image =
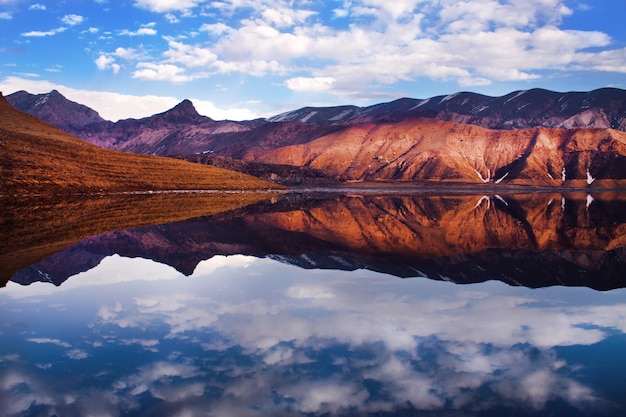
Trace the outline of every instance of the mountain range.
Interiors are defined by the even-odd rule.
[[[156,156],[140,155],[105,149],[86,142],[11,106],[0,93],[0,170],[1,175],[0,196],[11,196],[29,194],[63,194],[113,192],[128,192],[166,190],[195,190],[199,189],[222,190],[260,189],[277,188],[274,184],[235,172]],[[82,107],[72,105],[70,112],[76,109],[83,114],[91,114]],[[55,93],[51,93],[53,102],[60,100]]]
[[[191,102],[186,99],[170,110],[150,117],[112,122],[104,120],[84,106],[65,99],[56,91],[40,95],[18,92],[6,97],[14,106],[98,146],[137,153],[174,156],[200,163],[230,165],[249,174],[252,162],[266,179],[287,183],[306,183],[312,172],[324,179],[344,181],[444,182],[477,185],[486,184],[585,187],[623,187],[626,182],[626,91],[612,87],[586,92],[559,93],[540,89],[514,92],[498,98],[465,92],[425,99],[405,98],[372,106],[307,107],[268,118],[248,121],[218,121],[199,115]],[[284,178],[285,165],[310,171],[290,171],[290,180]],[[257,164],[273,164],[260,171]]]

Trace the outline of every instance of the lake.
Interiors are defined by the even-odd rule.
[[[267,196],[180,195],[104,197],[89,200],[4,202],[0,256],[6,286],[0,289],[0,408],[6,416],[414,416],[626,416],[626,232],[626,195],[612,192],[446,193],[436,190],[351,190],[310,190]],[[222,211],[214,201],[225,201]]]

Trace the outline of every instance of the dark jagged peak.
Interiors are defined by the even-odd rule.
[[[185,99],[173,108],[173,110],[175,110],[194,113],[194,114],[198,114],[193,104],[190,100],[186,99]]]
[[[57,90],[53,90],[48,93],[40,94],[31,94],[25,91],[19,91],[9,95],[6,98],[9,103],[19,110],[23,111],[30,114],[67,132],[74,133],[86,126],[90,124],[104,122],[105,120],[94,110],[84,105],[75,102],[68,99]]]
[[[168,111],[155,115],[154,118],[170,123],[178,124],[185,123],[196,123],[202,121],[213,121],[209,117],[203,116],[199,114],[191,101],[187,99],[185,99]]]

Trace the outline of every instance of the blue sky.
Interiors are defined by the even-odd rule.
[[[69,98],[92,107],[108,120],[146,116],[169,109],[186,97],[192,100],[200,113],[218,119],[240,120],[268,116],[307,105],[372,104],[404,97],[424,98],[461,91],[471,91],[494,96],[522,89],[538,87],[561,91],[589,90],[608,86],[626,88],[626,0],[348,0],[332,1],[310,0],[84,0],[48,1],[0,0],[0,89],[5,95],[21,89],[40,94],[55,88]]]

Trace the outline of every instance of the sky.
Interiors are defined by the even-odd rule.
[[[108,120],[144,117],[167,110],[184,99],[190,99],[201,114],[217,119],[245,120],[270,116],[309,105],[322,106],[350,104],[365,106],[404,97],[425,98],[465,90],[497,97],[519,89],[544,88],[556,91],[587,91],[604,87],[626,88],[626,0],[218,0],[0,0],[0,90],[5,96],[21,89],[37,95],[56,89],[71,100],[90,106]]]

